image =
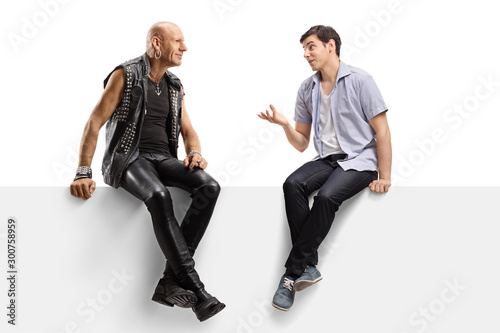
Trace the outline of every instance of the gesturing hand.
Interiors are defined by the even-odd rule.
[[[270,113],[267,109],[266,112],[262,112],[259,114],[257,114],[259,118],[269,121],[269,122],[277,124],[281,126],[284,126],[288,124],[288,121],[284,115],[278,112],[272,104],[270,106],[272,113]]]

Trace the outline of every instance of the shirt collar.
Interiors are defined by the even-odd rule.
[[[337,82],[342,78],[351,74],[351,72],[348,65],[346,64],[342,61],[340,61],[336,81]],[[319,71],[313,76],[313,80],[315,84],[319,84],[320,82],[320,73]]]

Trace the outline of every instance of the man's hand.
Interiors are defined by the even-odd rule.
[[[267,109],[266,112],[262,112],[259,114],[257,114],[259,118],[266,120],[270,121],[269,122],[277,124],[281,126],[284,126],[288,124],[288,121],[284,115],[278,112],[277,111],[273,105],[271,103],[270,107],[272,111],[272,113],[270,113]]]
[[[96,187],[96,184],[92,179],[88,178],[82,178],[72,182],[70,186],[71,195],[86,200],[90,198]]]
[[[192,169],[196,167],[200,168],[203,170],[207,167],[208,163],[201,155],[197,153],[193,153],[192,155],[187,156],[184,160],[184,166],[187,168]]]
[[[391,185],[391,181],[386,179],[378,179],[380,180],[375,180],[368,185],[371,191],[377,193],[384,193],[388,192],[389,188]]]

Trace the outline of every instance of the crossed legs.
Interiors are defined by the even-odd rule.
[[[121,185],[124,189],[144,202],[151,214],[154,232],[160,247],[167,260],[164,277],[159,284],[160,294],[156,300],[161,303],[172,307],[171,303],[184,307],[193,307],[199,319],[204,320],[221,310],[225,306],[213,297],[204,291],[204,287],[194,267],[193,255],[206,230],[214,209],[220,190],[218,183],[209,175],[201,169],[186,169],[182,162],[175,158],[153,153],[141,153],[137,159],[128,166],[123,175]],[[180,226],[174,216],[171,196],[166,186],[178,187],[187,191],[191,194],[192,201]],[[217,305],[217,311],[206,318],[208,312],[213,312],[213,306],[202,311],[196,311],[202,307],[206,309],[208,305]],[[172,288],[162,301],[161,294],[167,292],[168,287]],[[207,301],[201,305],[199,301]]]

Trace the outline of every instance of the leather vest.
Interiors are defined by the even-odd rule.
[[[147,77],[150,72],[150,64],[146,53],[141,56],[126,62],[116,67],[104,80],[104,88],[112,73],[119,68],[123,68],[125,75],[125,85],[122,100],[106,124],[106,146],[102,166],[102,171],[105,183],[115,188],[119,187],[122,175],[127,166],[138,156],[138,148],[144,116],[147,112]],[[179,79],[172,72],[166,71],[165,76],[167,78],[170,110],[166,126],[169,138],[169,147],[171,155],[177,158],[178,139],[181,126],[183,88]]]

